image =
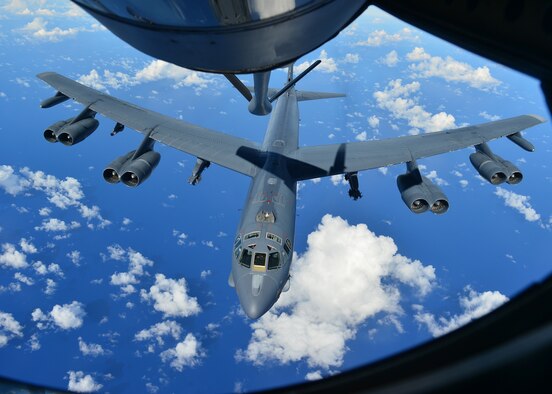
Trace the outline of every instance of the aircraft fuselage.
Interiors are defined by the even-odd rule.
[[[246,314],[253,319],[260,317],[271,308],[283,291],[287,290],[290,266],[292,257],[296,210],[296,181],[289,175],[284,154],[296,150],[298,145],[299,112],[294,88],[279,98],[270,120],[263,144],[263,150],[266,154],[264,165],[252,179],[237,233],[234,242],[232,258],[232,270],[230,280],[236,290],[241,304]]]

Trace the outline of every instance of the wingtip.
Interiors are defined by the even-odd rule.
[[[532,117],[539,121],[540,123],[544,123],[548,121],[544,118],[538,115],[532,114],[527,115],[531,117]]]

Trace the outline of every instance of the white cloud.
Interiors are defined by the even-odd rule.
[[[23,237],[20,241],[20,246],[23,252],[29,254],[34,254],[38,252],[37,248],[29,241],[28,241],[24,238]]]
[[[123,226],[127,226],[131,224],[132,222],[132,220],[128,218],[124,217],[126,218],[123,218],[122,224]]]
[[[383,57],[379,59],[378,58],[378,63],[383,64],[389,67],[395,67],[399,61],[399,59],[398,54],[396,50],[392,50]]]
[[[359,141],[366,141],[367,139],[367,133],[368,132],[364,131],[360,133],[358,133],[355,137],[355,139]]]
[[[161,353],[160,356],[163,362],[167,362],[170,361],[170,366],[181,372],[186,365],[191,367],[197,365],[204,356],[204,353],[201,348],[201,344],[193,334],[189,333],[182,342],[178,343],[175,348],[169,349]]]
[[[359,63],[360,59],[360,58],[359,54],[347,53],[344,59],[343,60],[344,63],[356,64]]]
[[[494,194],[500,197],[504,200],[504,204],[508,207],[510,207],[516,210],[525,217],[526,220],[531,222],[538,221],[541,217],[531,206],[529,202],[530,197],[514,193],[505,189],[501,187],[497,187]]]
[[[415,63],[408,67],[413,72],[413,76],[417,78],[423,78],[438,77],[450,82],[456,82],[465,83],[474,88],[482,90],[487,90],[495,88],[501,84],[500,81],[491,76],[490,70],[487,66],[479,67],[475,69],[467,63],[460,62],[448,56],[444,59],[438,56],[432,56],[420,47],[416,47],[414,50],[406,55],[407,60]]]
[[[371,46],[376,47],[392,43],[403,41],[410,41],[414,42],[419,40],[419,36],[414,33],[410,28],[405,27],[398,32],[393,34],[388,33],[384,30],[378,30],[371,32],[366,40],[357,42],[355,45],[360,46]]]
[[[86,393],[99,391],[103,386],[102,384],[96,383],[91,375],[86,375],[81,371],[68,371],[69,377],[68,390],[71,391],[81,393]]]
[[[132,248],[124,249],[119,244],[115,244],[108,247],[109,258],[118,261],[123,261],[128,262],[128,272],[117,272],[112,275],[110,281],[110,285],[120,286],[122,292],[127,294],[134,293],[136,289],[131,285],[140,284],[140,277],[146,274],[145,267],[149,267],[153,266],[154,262],[144,256],[139,252],[134,251]]]
[[[80,261],[82,260],[82,258],[80,254],[80,251],[76,250],[74,250],[70,252],[65,255],[70,259],[72,263],[78,266]]]
[[[305,359],[310,367],[330,368],[341,365],[347,348],[346,342],[355,337],[358,328],[370,318],[385,315],[400,316],[403,312],[400,303],[401,295],[400,284],[410,286],[422,297],[434,287],[435,271],[432,266],[425,266],[419,261],[409,259],[397,253],[397,247],[391,238],[376,235],[367,228],[365,224],[351,225],[341,218],[325,215],[317,230],[308,236],[308,250],[302,256],[296,256],[292,266],[292,279],[290,291],[283,293],[274,308],[250,325],[254,331],[247,348],[236,353],[237,360],[246,360],[258,365],[273,360],[284,364]],[[340,291],[327,291],[338,286]]]
[[[44,329],[52,327],[54,325],[64,330],[76,329],[82,326],[86,313],[81,302],[73,301],[71,304],[55,305],[48,314],[43,313],[41,309],[37,308],[32,313],[32,320],[36,322],[39,329]]]
[[[36,351],[40,349],[41,347],[41,343],[40,345],[39,339],[37,334],[33,334],[27,342],[27,344],[31,350],[32,351]]]
[[[190,316],[198,314],[201,310],[196,297],[190,297],[187,293],[186,279],[182,278],[177,280],[167,278],[162,274],[155,274],[155,285],[151,286],[149,290],[141,289],[141,298],[147,302],[154,301],[154,309],[163,313],[165,317],[171,316],[184,317]]]
[[[45,216],[45,217],[50,215],[52,210],[46,207],[45,207],[40,209],[39,210],[39,215],[41,216]]]
[[[465,295],[459,297],[459,302],[462,309],[462,313],[447,317],[442,316],[437,319],[433,314],[425,312],[419,305],[415,317],[416,321],[426,326],[427,328],[434,337],[440,336],[458,328],[490,312],[508,300],[509,299],[498,291],[486,291],[482,293],[478,293],[469,286],[465,286],[464,291]]]
[[[170,80],[174,81],[173,88],[179,88],[184,86],[194,88],[197,93],[210,85],[215,84],[216,80],[208,74],[190,70],[159,60],[153,60],[143,68],[137,71],[132,75],[121,72],[112,72],[106,69],[101,73],[94,69],[88,74],[81,76],[77,81],[95,89],[106,91],[110,88],[118,89],[161,80]]]
[[[184,233],[177,230],[173,229],[173,233],[172,231],[173,236],[177,239],[177,245],[181,246],[185,244],[188,237],[188,235]]]
[[[202,279],[205,279],[212,274],[211,270],[203,270],[200,275]]]
[[[100,207],[96,206],[89,207],[83,204],[79,205],[79,210],[83,218],[87,220],[88,227],[94,230],[95,226],[92,222],[93,220],[97,221],[96,228],[102,229],[110,225],[112,223],[108,220],[104,219],[100,213]]]
[[[150,328],[142,330],[135,334],[134,340],[139,341],[146,341],[155,340],[159,346],[164,346],[164,336],[172,336],[175,340],[179,339],[182,332],[182,327],[176,322],[172,320],[167,320],[151,326]]]
[[[5,192],[14,196],[15,196],[24,191],[29,185],[29,181],[15,174],[13,168],[7,165],[0,165],[0,187],[4,189]]]
[[[448,182],[443,179],[439,177],[436,170],[433,170],[431,171],[425,175],[426,177],[435,183],[440,186],[444,186],[448,185]]]
[[[0,348],[6,346],[10,340],[16,337],[23,337],[23,327],[18,321],[14,319],[12,314],[0,311]]]
[[[338,71],[337,63],[334,58],[328,57],[328,54],[326,50],[322,50],[318,58],[322,61],[314,70],[319,71],[325,73],[333,73]],[[298,65],[294,66],[294,72],[296,75],[307,69],[311,65],[315,62],[314,61],[310,62],[306,61]]]
[[[79,32],[88,31],[88,29],[81,27],[72,27],[67,29],[63,29],[59,27],[55,27],[49,30],[47,26],[49,22],[40,17],[35,17],[32,21],[28,23],[22,28],[14,30],[16,32],[20,32],[26,38],[41,41],[59,42],[64,38],[76,36]]]
[[[47,266],[43,263],[41,261],[37,261],[33,263],[33,267],[35,271],[38,275],[45,275],[49,273],[52,273],[57,275],[61,277],[65,276],[64,275],[59,265],[55,263],[52,263]]]
[[[35,226],[35,230],[39,231],[54,232],[66,232],[70,230],[75,229],[80,227],[80,223],[73,221],[67,224],[65,221],[55,218],[50,218],[43,221],[41,226]]]
[[[317,371],[312,371],[306,374],[305,379],[308,381],[312,381],[319,380],[323,378],[322,374],[320,370],[315,370]]]
[[[95,357],[103,355],[110,354],[110,351],[106,350],[99,344],[89,343],[88,344],[81,338],[83,337],[78,337],[79,349],[84,356],[90,356]]]
[[[3,266],[16,269],[24,268],[28,266],[26,259],[26,255],[16,249],[14,245],[9,243],[3,243],[2,246],[2,252],[0,255],[0,266]]]
[[[456,128],[455,119],[452,115],[442,112],[436,114],[432,114],[425,110],[424,107],[418,104],[419,98],[410,96],[419,91],[421,86],[419,82],[415,81],[404,86],[401,79],[397,79],[389,82],[384,90],[376,91],[374,94],[378,107],[389,111],[394,118],[407,120],[411,127],[422,129],[427,132],[431,132]]]
[[[56,292],[57,288],[57,283],[53,280],[49,278],[47,278],[46,281],[46,288],[44,289],[44,293],[47,295],[52,295]]]
[[[20,282],[25,284],[29,286],[32,286],[34,283],[35,282],[31,279],[33,278],[28,277],[23,274],[19,272],[16,272],[14,275],[14,279],[18,280]]]
[[[495,121],[500,119],[502,118],[498,115],[492,115],[488,113],[486,112],[488,111],[483,111],[479,113],[480,116],[487,120],[491,121]]]
[[[371,128],[376,128],[378,127],[380,123],[380,119],[375,115],[371,115],[367,120]]]

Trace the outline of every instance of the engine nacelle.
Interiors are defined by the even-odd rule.
[[[63,126],[56,134],[56,139],[65,145],[70,146],[78,143],[82,141],[92,134],[99,126],[99,121],[92,117],[83,119],[71,124]]]
[[[510,184],[518,184],[523,178],[521,171],[513,164],[511,162],[507,161],[496,155],[492,158],[483,152],[478,151],[470,155],[470,161],[474,167],[482,177],[492,184],[497,185],[506,182]]]
[[[149,177],[160,161],[160,153],[153,151],[147,151],[137,158],[131,161],[128,165],[123,168],[124,172],[120,178],[124,184],[131,187],[135,187],[139,185]]]
[[[126,165],[133,156],[135,154],[135,150],[129,152],[125,155],[119,157],[113,161],[104,169],[103,173],[103,177],[108,183],[117,184],[120,180],[120,176],[122,175],[122,171]]]
[[[449,206],[448,199],[442,191],[426,177],[421,176],[418,169],[399,176],[397,177],[397,185],[404,202],[411,211],[418,214],[425,212],[429,209],[436,214],[443,214],[448,210]]]
[[[45,139],[49,142],[53,143],[58,142],[56,135],[62,128],[71,122],[74,118],[69,118],[71,119],[63,120],[59,121],[47,127],[43,134]]]

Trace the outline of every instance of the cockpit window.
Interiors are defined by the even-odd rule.
[[[272,211],[268,211],[260,210],[256,217],[256,221],[259,222],[275,223],[275,216],[273,212]]]
[[[272,233],[267,232],[266,234],[266,238],[275,242],[282,244],[282,239],[278,236]]]
[[[240,261],[239,261],[241,265],[247,268],[250,268],[251,264],[252,257],[253,253],[251,250],[245,249],[244,249],[241,256]]]
[[[265,266],[266,258],[266,253],[256,253],[254,259],[254,266],[260,267],[264,267]]]
[[[287,254],[289,255],[291,252],[292,244],[291,246],[291,241],[288,239],[287,239],[284,245],[284,249]]]
[[[235,240],[234,247],[235,248],[241,244],[241,237],[238,235]]]
[[[244,238],[246,240],[250,239],[257,238],[260,236],[260,232],[258,231],[253,231],[255,232],[251,232],[245,235]]]
[[[279,268],[280,264],[280,255],[278,251],[269,253],[268,264],[268,268],[269,270]]]

